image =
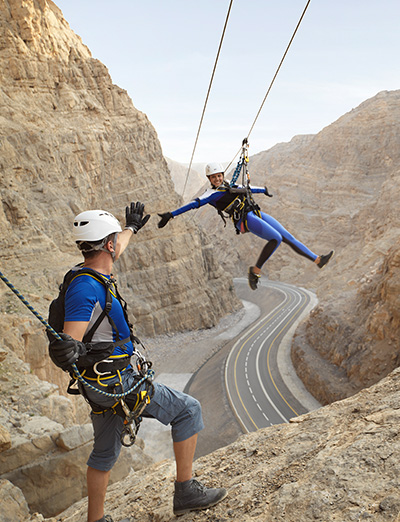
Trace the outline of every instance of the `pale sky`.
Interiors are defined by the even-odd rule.
[[[229,0],[61,0],[55,0],[69,24],[91,51],[109,70],[113,83],[127,91],[135,107],[147,115],[157,132],[165,156],[187,165],[191,157],[210,80],[229,5]],[[312,0],[249,139],[249,155],[266,150],[277,143],[289,141],[297,134],[315,134],[364,101],[381,91],[400,89],[400,0]],[[282,57],[306,4],[306,0],[234,0],[193,161],[199,163],[215,161],[230,162],[239,149],[243,138],[247,136]]]

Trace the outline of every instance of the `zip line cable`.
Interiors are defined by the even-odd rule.
[[[271,90],[277,76],[285,59],[291,45],[298,30],[306,12],[311,0],[308,1],[303,11],[294,31],[290,40],[283,55],[278,67],[268,88],[263,100],[249,131],[245,139],[248,143],[248,139],[251,133],[262,110],[266,100]],[[235,155],[234,157],[224,171],[227,172],[230,166],[239,153],[242,151],[242,146]]]
[[[115,394],[108,393],[93,386],[82,377],[75,363],[71,365],[71,366],[74,371],[74,376],[85,386],[105,396],[114,398],[116,399],[125,397],[140,386],[144,382],[148,379],[153,379],[154,375],[154,370],[147,370],[147,374],[140,379],[132,388],[123,393]],[[7,278],[0,270],[0,278],[12,291],[22,302],[39,320],[52,335],[57,339],[62,341],[61,337],[51,326],[30,304],[25,298]]]
[[[222,45],[230,14],[231,8],[234,0],[230,0],[230,2],[225,22],[217,53],[216,59],[214,65],[213,70],[206,97],[197,133],[193,150],[191,158],[182,193],[182,197],[185,191],[193,160],[200,132],[210,92],[216,69]]]
[[[285,51],[277,69],[268,89],[266,94],[259,109],[250,129],[249,133],[248,133],[246,138],[248,139],[251,133],[260,114],[266,100],[278,74],[285,58],[293,41],[295,36],[304,16],[309,5],[312,0],[308,0],[308,1],[304,9],[295,29]]]

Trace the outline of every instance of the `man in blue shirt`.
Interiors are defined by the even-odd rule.
[[[50,343],[49,349],[52,360],[64,370],[70,370],[73,363],[79,367],[94,350],[108,347],[107,360],[101,361],[92,367],[86,365],[83,376],[92,387],[80,386],[81,392],[92,406],[91,416],[94,429],[94,446],[88,461],[87,477],[88,497],[88,522],[112,522],[110,515],[104,515],[104,503],[110,472],[119,455],[121,447],[121,434],[124,428],[123,417],[114,413],[112,408],[116,400],[100,393],[95,389],[116,393],[133,388],[138,381],[138,375],[129,362],[134,349],[130,327],[111,275],[113,265],[127,247],[131,238],[148,220],[149,216],[143,217],[144,205],[138,202],[126,207],[126,228],[122,230],[119,221],[111,214],[101,210],[85,211],[75,217],[74,224],[75,240],[84,257],[83,267],[76,267],[76,275],[71,282],[65,296],[65,319],[62,340],[55,340]],[[222,488],[207,488],[192,478],[192,467],[198,432],[204,427],[200,403],[189,395],[179,392],[159,383],[153,383],[154,392],[144,411],[144,416],[155,418],[166,425],[170,423],[176,464],[176,478],[173,504],[174,514],[178,515],[194,510],[209,508],[225,498],[227,491]],[[101,315],[106,306],[107,289],[99,277],[110,283],[109,290],[112,296],[111,309],[96,328],[89,344],[82,341]],[[95,271],[96,277],[86,273],[78,274],[81,269],[89,268]],[[105,365],[105,370],[97,371],[101,364]]]

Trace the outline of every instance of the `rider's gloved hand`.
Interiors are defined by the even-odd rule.
[[[268,192],[268,188],[266,186],[264,187],[265,191],[264,194],[269,197],[273,197],[273,195]]]
[[[171,212],[167,212],[167,213],[158,214],[161,219],[158,224],[158,228],[162,228],[166,226],[166,225],[173,217],[172,213]]]
[[[150,214],[143,217],[144,209],[144,204],[137,202],[136,203],[132,202],[129,206],[126,207],[126,224],[125,228],[128,228],[132,230],[132,232],[136,234],[138,230],[142,228],[146,224],[150,217]]]
[[[72,337],[64,333],[60,333],[61,340],[57,339],[53,340],[49,345],[49,354],[54,364],[64,370],[68,370],[78,359],[81,355],[85,355],[87,352],[85,344],[72,338]]]

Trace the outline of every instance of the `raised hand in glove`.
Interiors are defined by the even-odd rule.
[[[87,352],[85,344],[72,338],[72,337],[64,333],[60,333],[61,340],[56,339],[49,344],[49,354],[54,364],[64,370],[68,370],[78,359],[81,355],[85,355]]]
[[[172,213],[171,212],[167,212],[167,213],[158,214],[161,219],[158,224],[158,228],[162,228],[166,226],[166,225],[173,217]]]
[[[134,234],[146,224],[150,217],[150,214],[143,217],[144,209],[144,204],[137,202],[131,202],[130,206],[126,206],[126,224],[125,228],[131,229]]]
[[[273,194],[270,194],[268,191],[268,189],[265,185],[264,189],[265,187],[265,192],[264,194],[269,197],[273,197]]]

